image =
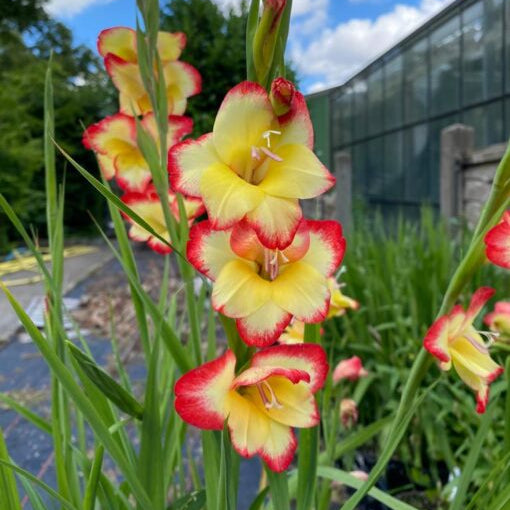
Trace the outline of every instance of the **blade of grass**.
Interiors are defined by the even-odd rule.
[[[12,470],[0,466],[0,508],[3,508],[11,510],[21,510],[21,506],[15,478]],[[9,464],[9,456],[2,431],[0,428],[0,460]]]

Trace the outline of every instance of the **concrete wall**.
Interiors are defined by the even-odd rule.
[[[474,128],[460,124],[455,124],[444,129],[441,134],[440,194],[440,210],[442,215],[446,217],[460,217],[465,219],[470,227],[475,227],[484,204],[488,197],[497,166],[505,151],[507,144],[499,144],[476,150],[474,148]]]

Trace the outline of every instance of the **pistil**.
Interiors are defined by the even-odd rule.
[[[270,384],[266,380],[256,384],[257,389],[266,409],[274,408],[279,409],[283,407],[281,403],[278,400]],[[269,394],[270,398],[266,395],[265,390],[267,390]]]

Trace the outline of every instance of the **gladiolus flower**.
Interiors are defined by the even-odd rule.
[[[170,236],[166,224],[162,205],[159,197],[153,185],[151,183],[143,193],[137,192],[128,192],[121,197],[122,201],[127,205],[144,220],[164,239],[171,243]],[[124,215],[128,221],[132,224],[129,231],[129,237],[133,240],[147,243],[154,251],[165,255],[173,250],[166,244],[139,225],[126,215]],[[189,224],[198,216],[204,212],[204,207],[200,200],[195,198],[189,199],[184,198],[184,204]],[[173,192],[169,191],[168,196],[170,210],[178,223],[179,220],[179,210],[177,198]]]
[[[302,222],[292,244],[283,250],[270,250],[260,243],[254,230],[245,221],[230,229],[219,231],[213,229],[210,221],[202,222],[191,227],[187,251],[188,260],[198,270],[213,280],[212,302],[214,309],[236,320],[241,338],[249,345],[264,347],[275,342],[293,317],[307,323],[320,322],[327,317],[330,296],[327,280],[341,263],[345,249],[345,241],[340,223],[332,221],[307,221]]]
[[[328,278],[328,284],[330,289],[331,297],[330,310],[329,308],[328,318],[337,317],[341,316],[345,314],[347,309],[351,309],[356,310],[359,308],[359,303],[355,300],[349,297],[342,294],[340,286],[335,278]]]
[[[351,381],[357,381],[360,377],[364,377],[368,375],[368,371],[363,367],[361,359],[357,356],[353,356],[353,357],[340,361],[334,370],[333,375],[333,380],[335,384],[344,379],[347,379]]]
[[[496,364],[490,357],[489,350],[482,337],[480,332],[475,329],[472,323],[485,304],[494,295],[494,289],[487,287],[482,287],[475,292],[466,311],[459,305],[455,306],[449,314],[440,317],[429,329],[424,341],[424,347],[435,357],[439,360],[439,367],[443,370],[449,370],[452,364],[460,377],[468,386],[476,392],[477,406],[475,410],[479,413],[483,413],[487,406],[489,395],[489,384],[493,381],[503,372],[503,368]]]
[[[86,148],[94,150],[97,154],[100,167],[105,178],[109,180],[115,176],[120,187],[127,191],[143,192],[151,180],[151,172],[148,164],[138,146],[136,124],[135,118],[124,114],[118,113],[88,127],[83,136],[83,143]],[[168,119],[167,146],[170,147],[179,141],[187,134],[191,133],[193,124],[192,120],[187,117],[170,115]],[[140,122],[142,127],[148,132],[159,148],[159,136],[154,115],[151,113],[144,116]]]
[[[175,387],[175,409],[184,421],[199,428],[209,430],[221,430],[227,422],[233,446],[240,455],[247,457],[259,454],[271,470],[280,472],[286,469],[292,460],[297,444],[295,436],[291,427],[306,428],[316,426],[320,419],[314,395],[323,385],[328,369],[325,352],[320,346],[312,344],[272,347],[254,354],[249,367],[236,376],[235,371],[236,357],[229,349],[223,356],[193,369],[178,380]]]
[[[510,269],[510,211],[505,211],[501,220],[498,225],[489,230],[485,237],[486,251],[487,258],[493,263],[504,268]]]
[[[510,339],[510,302],[497,302],[495,305],[494,311],[488,314],[484,318],[484,323],[489,326],[491,330],[502,335],[505,339]]]
[[[267,93],[260,85],[250,82],[243,82],[230,90],[223,102],[217,115],[212,133],[207,134],[195,141],[187,140],[173,147],[169,154],[169,169],[172,188],[189,196],[202,197],[213,229],[227,229],[243,219],[253,228],[264,246],[271,249],[283,249],[290,245],[303,215],[298,200],[316,197],[333,186],[335,179],[312,152],[313,142],[313,130],[304,98],[299,92],[295,92],[289,112],[280,118],[275,114]]]
[[[350,428],[356,424],[358,420],[358,409],[357,405],[355,401],[351,399],[342,399],[340,403],[340,416],[341,422],[345,428]]]
[[[139,68],[136,39],[136,32],[132,29],[124,27],[114,27],[101,32],[98,39],[98,51],[104,58],[106,69],[116,87],[119,91],[120,111],[128,115],[140,115],[153,111],[150,99],[145,89]],[[182,33],[159,32],[157,42],[158,53],[162,64],[162,73],[165,81],[168,104],[168,112],[179,116],[186,110],[187,98],[201,92],[201,78],[197,70],[189,64],[178,60],[186,42],[186,36]]]

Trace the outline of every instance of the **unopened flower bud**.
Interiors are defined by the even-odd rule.
[[[368,375],[368,371],[363,367],[361,359],[357,355],[350,358],[340,361],[336,367],[333,373],[333,379],[334,383],[338,383],[340,380],[347,379],[351,381],[355,381],[361,377]]]
[[[282,77],[278,77],[271,83],[270,99],[274,110],[277,116],[281,116],[285,114],[290,110],[292,101],[296,90],[294,84],[288,80]]]
[[[340,418],[342,423],[345,428],[350,428],[356,424],[358,420],[358,410],[357,405],[355,401],[351,399],[343,399],[340,403]]]

